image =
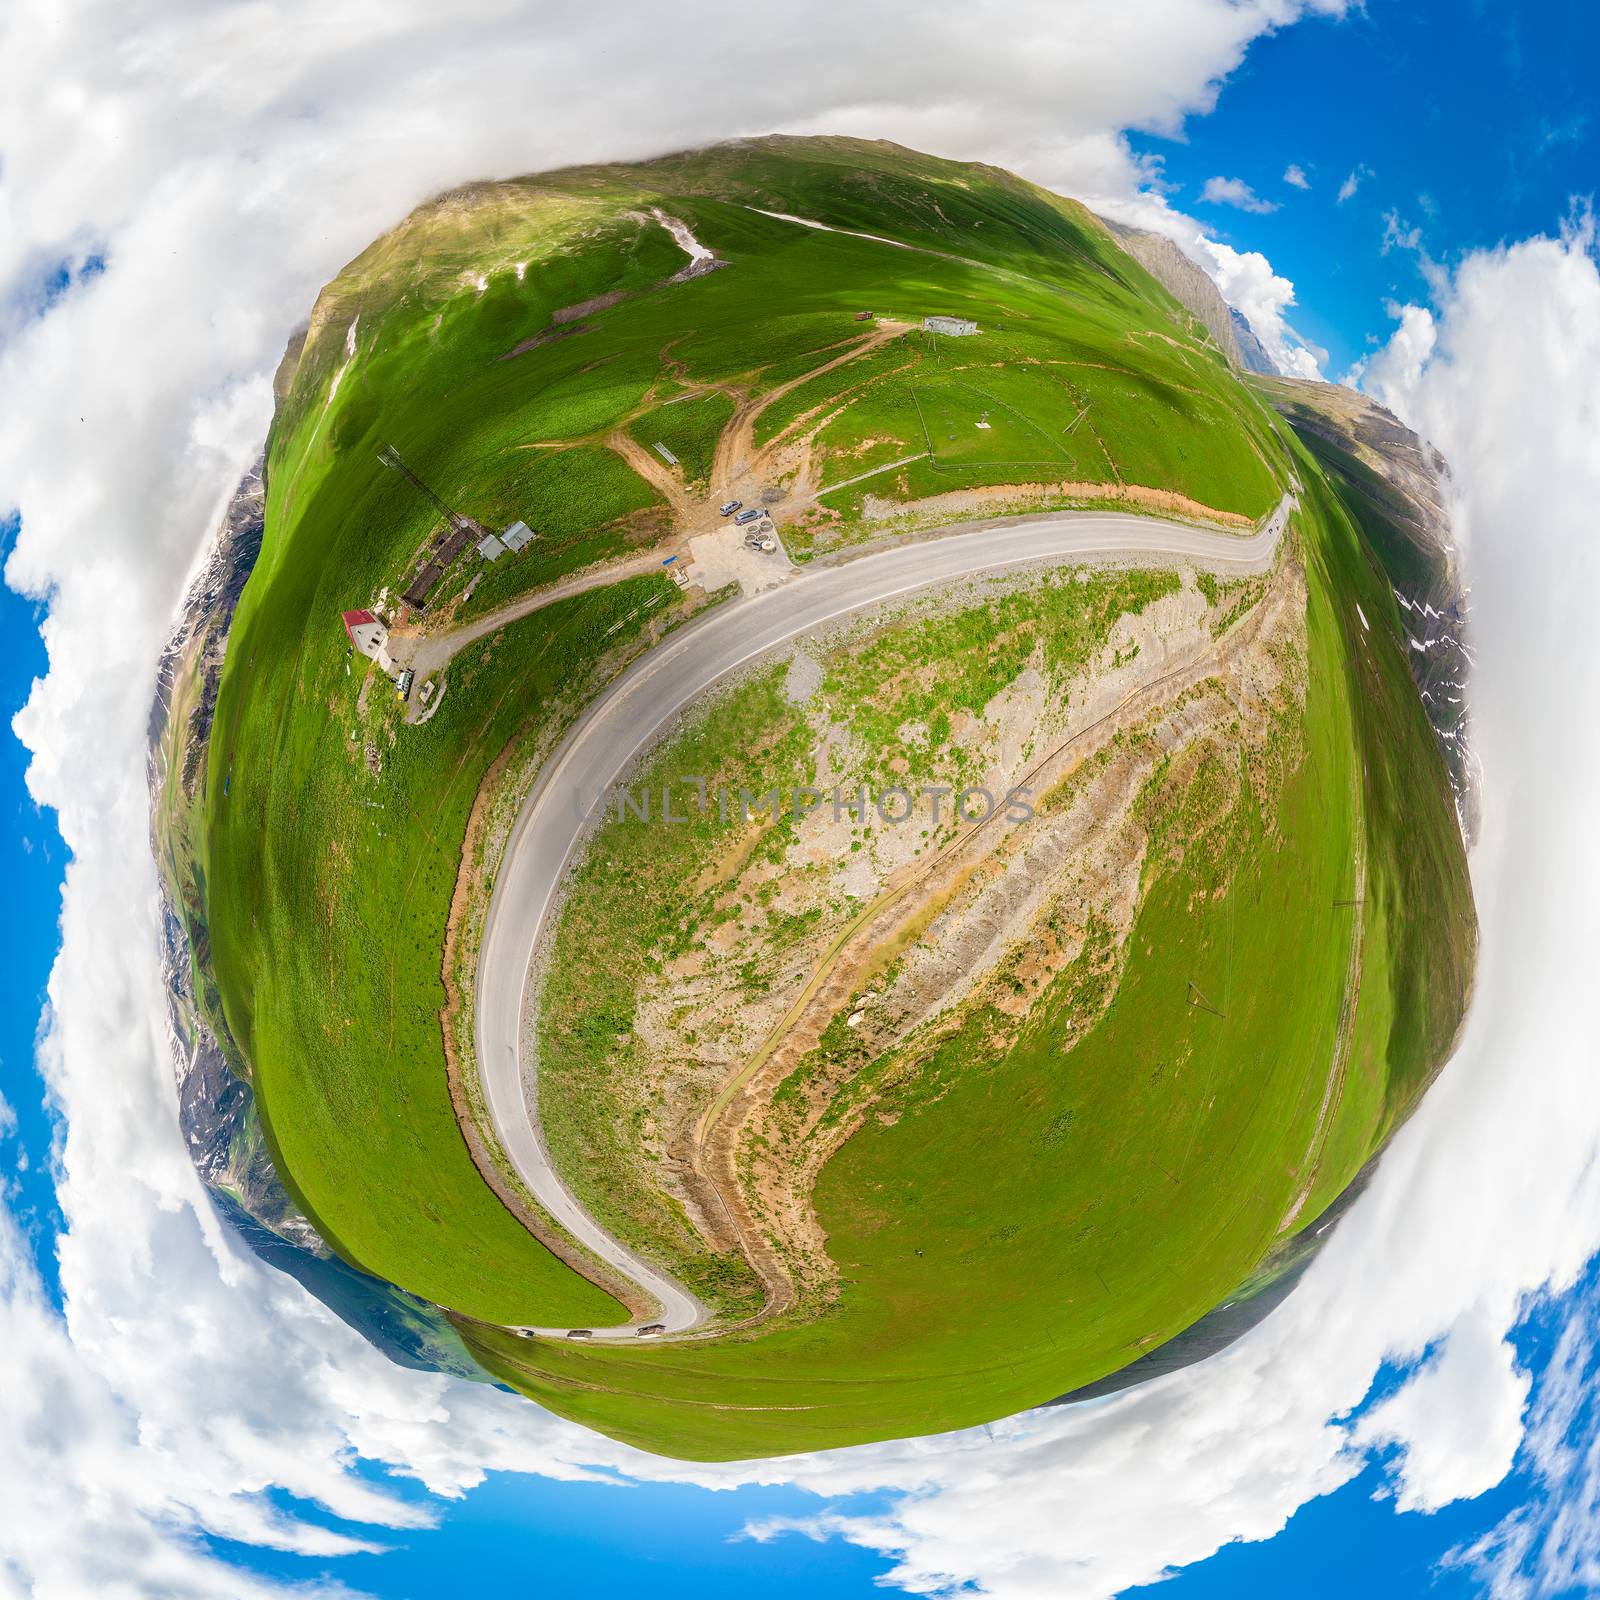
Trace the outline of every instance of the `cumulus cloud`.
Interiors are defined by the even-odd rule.
[[[1201,202],[1232,206],[1252,213],[1267,214],[1278,210],[1278,203],[1260,198],[1249,184],[1238,178],[1215,176],[1205,181],[1200,197]]]
[[[1522,1439],[1523,1412],[1531,1385],[1529,1375],[1518,1371],[1503,1329],[1492,1326],[1481,1314],[1471,1313],[1451,1328],[1439,1352],[1411,1375],[1398,1391],[1368,1411],[1351,1432],[1351,1443],[1362,1448],[1398,1447],[1404,1455],[1397,1503],[1400,1510],[1433,1511],[1456,1500],[1475,1498],[1500,1482],[1509,1470]]]
[[[1444,1568],[1470,1572],[1490,1600],[1531,1600],[1535,1597],[1592,1591],[1600,1570],[1600,1418],[1597,1414],[1597,1330],[1600,1314],[1591,1268],[1588,1291],[1573,1298],[1541,1377],[1528,1417],[1524,1451],[1527,1489],[1521,1503],[1484,1534],[1446,1554]]]
[[[1146,188],[1133,194],[1098,195],[1090,202],[1109,218],[1167,236],[1212,278],[1224,300],[1243,315],[1281,373],[1318,381],[1323,375],[1328,353],[1299,334],[1291,324],[1288,313],[1297,302],[1294,284],[1274,270],[1268,258],[1258,251],[1241,251],[1217,239],[1210,228],[1174,208],[1166,195]]]
[[[1285,170],[1282,181],[1291,186],[1303,191],[1311,189],[1311,184],[1303,168],[1297,163],[1290,163]]]
[[[1582,1006],[1597,945],[1600,866],[1587,815],[1600,776],[1595,750],[1572,736],[1599,688],[1581,604],[1595,589],[1596,551],[1575,538],[1600,493],[1590,418],[1600,410],[1600,285],[1582,232],[1467,259],[1430,313],[1411,308],[1362,378],[1450,455],[1478,588],[1478,733],[1490,784],[1476,872],[1486,916],[1483,972],[1464,1048],[1302,1289],[1254,1336],[1207,1366],[1098,1405],[1020,1419],[984,1433],[754,1467],[686,1469],[610,1445],[494,1390],[396,1369],[233,1242],[206,1204],[176,1133],[144,813],[144,723],[157,647],[223,495],[257,449],[270,413],[270,369],[320,284],[407,208],[441,186],[571,160],[635,155],[768,127],[864,133],[992,160],[1179,234],[1292,371],[1319,365],[1283,320],[1294,293],[1262,257],[1221,246],[1147,193],[1122,128],[1173,130],[1210,103],[1252,38],[1301,14],[1292,0],[857,8],[831,3],[766,20],[751,63],[777,62],[758,101],[728,95],[712,39],[747,37],[748,13],[729,4],[562,18],[487,0],[441,12],[416,0],[353,13],[296,2],[267,10],[154,0],[134,20],[108,3],[13,9],[0,55],[1,501],[24,514],[8,581],[48,597],[49,672],[16,726],[33,753],[30,783],[72,848],[43,1064],[64,1128],[59,1156],[64,1314],[50,1307],[10,1226],[0,1239],[0,1484],[9,1512],[0,1594],[265,1595],[192,1538],[201,1533],[332,1557],[427,1514],[350,1471],[356,1458],[383,1463],[448,1497],[501,1470],[896,1491],[886,1512],[817,1526],[895,1555],[898,1583],[925,1593],[972,1580],[1003,1596],[1103,1596],[1240,1538],[1267,1538],[1304,1502],[1349,1480],[1369,1448],[1391,1452],[1397,1502],[1422,1506],[1479,1488],[1505,1460],[1523,1398],[1501,1339],[1530,1289],[1568,1282],[1598,1241],[1600,1098]],[[1471,1373],[1495,1376],[1494,1446],[1452,1480],[1446,1402]],[[1362,1403],[1380,1366],[1435,1355],[1362,1436],[1333,1421]],[[323,1520],[280,1508],[274,1490],[324,1510]]]
[[[1327,352],[1298,333],[1288,321],[1288,311],[1297,303],[1293,283],[1274,271],[1268,259],[1258,251],[1239,251],[1208,237],[1196,241],[1196,247],[1224,298],[1244,315],[1281,372],[1287,375],[1320,380],[1327,361]]]
[[[1387,342],[1372,355],[1358,360],[1351,368],[1344,381],[1367,392],[1392,409],[1405,404],[1414,393],[1437,343],[1437,322],[1429,307],[1410,304],[1402,306],[1390,305],[1390,315],[1400,322]]]

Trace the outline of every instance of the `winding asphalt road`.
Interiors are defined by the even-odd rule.
[[[583,1245],[661,1304],[654,1322],[667,1334],[688,1331],[706,1320],[709,1313],[691,1292],[613,1237],[582,1207],[554,1169],[538,1120],[529,1006],[530,965],[561,880],[614,785],[636,759],[669,732],[684,709],[726,676],[805,634],[857,612],[942,583],[1040,564],[1098,560],[1185,561],[1228,576],[1260,572],[1269,566],[1293,501],[1287,496],[1265,524],[1251,535],[1234,535],[1154,518],[1119,513],[1067,512],[1015,519],[798,570],[783,585],[715,607],[638,659],[586,709],[551,755],[516,819],[494,888],[479,953],[475,1015],[480,1076],[495,1132],[517,1173],[546,1211]],[[641,1324],[589,1331],[595,1339],[635,1338]],[[559,1337],[570,1330],[531,1328],[525,1331]]]

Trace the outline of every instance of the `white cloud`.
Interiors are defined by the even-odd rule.
[[[1397,1499],[1398,1509],[1432,1511],[1460,1499],[1473,1498],[1498,1484],[1509,1470],[1522,1438],[1523,1414],[1531,1384],[1530,1376],[1516,1370],[1513,1353],[1500,1330],[1474,1313],[1463,1318],[1449,1332],[1439,1353],[1409,1377],[1400,1389],[1368,1411],[1351,1431],[1351,1443],[1363,1449],[1397,1446],[1403,1451],[1402,1483]]]
[[[1337,193],[1337,203],[1342,205],[1353,197],[1364,180],[1373,174],[1364,164],[1357,164],[1342,182]]]
[[[1600,1426],[1596,1398],[1596,1329],[1600,1327],[1600,1309],[1592,1285],[1570,1305],[1530,1410],[1524,1456],[1531,1488],[1524,1501],[1484,1534],[1446,1555],[1445,1567],[1470,1571],[1490,1600],[1519,1600],[1592,1591],[1600,1570]]]
[[[1253,213],[1266,214],[1278,210],[1278,204],[1264,199],[1255,193],[1249,184],[1240,179],[1215,176],[1206,180],[1199,198],[1204,203],[1228,205]]]
[[[1243,315],[1277,367],[1287,375],[1315,380],[1321,378],[1328,354],[1298,333],[1289,322],[1287,313],[1296,303],[1294,283],[1275,272],[1267,258],[1258,251],[1241,251],[1216,239],[1209,228],[1173,208],[1164,195],[1145,190],[1133,195],[1096,194],[1085,198],[1106,217],[1168,236],[1211,277],[1225,301]]]
[[[1201,239],[1196,247],[1224,298],[1244,315],[1281,372],[1308,379],[1320,379],[1328,353],[1302,336],[1290,324],[1286,315],[1296,302],[1294,285],[1273,270],[1266,257],[1259,252],[1239,251],[1212,239]]]
[[[1285,170],[1282,181],[1291,186],[1303,191],[1311,189],[1311,184],[1302,166],[1297,163],[1290,163]]]
[[[175,1132],[143,806],[143,722],[157,645],[219,498],[256,448],[270,410],[269,370],[320,283],[409,205],[447,183],[572,159],[637,154],[766,125],[862,132],[1001,162],[1182,235],[1281,358],[1316,368],[1285,322],[1294,291],[1259,255],[1229,250],[1146,194],[1120,127],[1168,128],[1207,104],[1252,37],[1297,15],[1289,0],[868,10],[836,4],[771,19],[760,47],[779,63],[755,98],[729,96],[710,39],[738,36],[749,15],[730,5],[563,20],[485,0],[472,8],[213,8],[167,0],[129,16],[106,3],[12,13],[0,58],[0,289],[13,332],[0,358],[0,500],[24,510],[10,580],[49,594],[50,673],[18,725],[35,754],[31,782],[73,849],[44,1064],[67,1127],[61,1155],[63,1321],[45,1304],[12,1229],[0,1229],[0,1485],[8,1516],[0,1596],[262,1594],[188,1538],[197,1531],[328,1554],[418,1514],[349,1470],[358,1455],[457,1495],[494,1470],[795,1482],[833,1496],[866,1487],[902,1491],[884,1514],[827,1527],[899,1555],[898,1582],[924,1592],[970,1579],[1006,1596],[1103,1596],[1240,1538],[1262,1538],[1359,1469],[1359,1447],[1394,1440],[1397,1502],[1421,1506],[1480,1487],[1505,1460],[1519,1381],[1498,1343],[1530,1288],[1570,1279],[1598,1242],[1600,1101],[1586,1001],[1599,934],[1600,861],[1589,821],[1600,758],[1580,730],[1600,688],[1584,606],[1600,578],[1586,528],[1600,492],[1600,284],[1581,233],[1468,258],[1429,314],[1411,308],[1363,378],[1452,457],[1477,594],[1477,730],[1490,784],[1476,869],[1487,927],[1476,1003],[1462,1051],[1302,1289],[1253,1337],[1207,1366],[1099,1405],[1031,1416],[981,1434],[752,1467],[686,1469],[637,1457],[495,1391],[399,1370],[238,1248],[211,1216]],[[1455,1383],[1492,1372],[1492,1446],[1454,1479],[1447,1469]],[[1410,1359],[1442,1341],[1442,1353],[1363,1440],[1330,1420],[1359,1404],[1383,1362]],[[98,253],[109,265],[31,321],[46,263]],[[353,1533],[274,1507],[277,1486]]]
[[[1393,306],[1391,313],[1400,324],[1385,344],[1373,355],[1357,360],[1343,380],[1354,387],[1359,387],[1393,409],[1404,403],[1414,391],[1434,351],[1437,340],[1437,325],[1433,314],[1426,306]]]
[[[1422,231],[1420,225],[1405,225],[1397,212],[1391,209],[1384,214],[1384,233],[1379,252],[1386,255],[1397,249],[1410,252],[1419,252],[1422,248]]]

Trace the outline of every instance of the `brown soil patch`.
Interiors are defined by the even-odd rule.
[[[560,339],[576,335],[586,331],[586,325],[580,322],[574,322],[561,326],[549,328],[538,334],[521,341],[496,359],[503,361],[512,359],[534,349],[539,348]]]
[[[899,1055],[890,1081],[900,1083],[979,1004],[1001,1019],[991,1045],[1004,1049],[1052,979],[1077,960],[1104,976],[1102,1004],[1112,996],[1139,900],[1146,842],[1134,805],[1157,762],[1175,757],[1170,782],[1181,783],[1213,739],[1226,741],[1241,712],[1259,728],[1266,703],[1293,701],[1304,625],[1303,574],[1286,560],[1261,603],[1219,639],[1210,638],[1208,611],[1182,637],[1182,657],[1132,683],[1104,671],[1082,686],[1076,709],[1104,708],[1034,760],[1028,774],[1035,794],[1056,793],[1057,812],[1023,830],[992,821],[968,827],[927,863],[891,877],[857,920],[816,954],[784,1016],[752,1057],[734,1058],[713,1111],[670,1136],[669,1155],[683,1196],[710,1246],[743,1252],[767,1292],[764,1318],[832,1297],[837,1279],[810,1198],[820,1168],[874,1111],[878,1095],[854,1089],[862,1065]],[[825,1052],[822,1036],[841,1015],[853,1018],[858,1050]],[[1097,1006],[1076,1021],[1079,1033],[1097,1019]],[[709,995],[695,1008],[698,1027],[709,1010]]]
[[[1112,501],[1242,531],[1254,528],[1253,520],[1241,514],[1212,508],[1174,491],[1120,482],[1062,481],[976,486],[909,502],[887,501],[868,495],[864,508],[864,519],[875,522],[946,520],[968,515],[990,515],[1001,508],[1024,510],[1040,502],[1077,501]]]

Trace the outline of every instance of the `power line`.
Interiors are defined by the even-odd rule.
[[[393,445],[387,445],[377,455],[382,464],[400,473],[413,487],[433,504],[454,527],[476,527],[472,520],[452,507],[408,466]]]

